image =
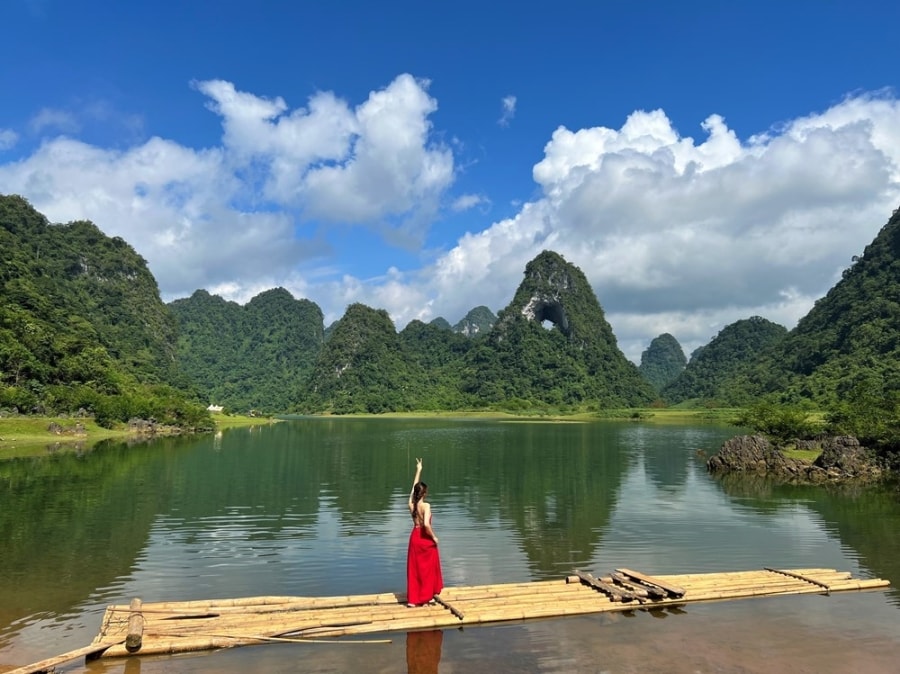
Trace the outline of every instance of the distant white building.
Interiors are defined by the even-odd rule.
[[[223,406],[212,404],[210,404],[207,408],[207,410],[213,413],[218,413],[222,412],[223,408]]]

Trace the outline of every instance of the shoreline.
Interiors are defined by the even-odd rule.
[[[598,411],[581,411],[569,413],[552,413],[539,410],[516,412],[501,410],[463,410],[396,412],[380,414],[316,415],[295,415],[333,419],[458,419],[495,421],[509,423],[586,423],[600,421],[614,421],[671,424],[694,423],[713,423],[732,424],[737,411],[733,409],[675,409],[636,408]],[[110,439],[147,439],[180,433],[164,428],[153,434],[133,430],[122,424],[113,429],[101,428],[90,418],[54,417],[18,415],[0,418],[0,461],[9,459],[42,456],[58,451],[83,451],[91,448],[100,441]],[[263,417],[213,414],[214,432],[222,429],[272,424],[296,416],[287,414]]]
[[[376,414],[362,413],[341,415],[325,414],[297,415],[315,418],[402,419],[451,419],[455,418],[526,422],[583,422],[606,421],[637,421],[655,423],[701,423],[712,422],[732,425],[739,411],[735,408],[703,409],[652,408],[625,408],[600,411],[579,411],[570,413],[550,412],[535,410],[516,412],[501,410],[463,410],[392,412]],[[278,415],[284,418],[289,418],[294,415]]]
[[[133,430],[122,424],[111,430],[97,425],[92,418],[55,417],[18,415],[0,418],[0,461],[9,459],[45,456],[50,452],[82,451],[90,449],[99,442],[109,439],[149,439],[180,433],[164,428],[153,434]],[[277,422],[277,418],[213,414],[214,432],[228,428],[271,424]]]

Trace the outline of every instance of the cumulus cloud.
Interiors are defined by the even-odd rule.
[[[165,298],[184,297],[200,287],[241,302],[278,285],[320,304],[328,323],[338,318],[352,301],[388,310],[400,329],[411,320],[443,317],[453,323],[478,304],[502,310],[521,281],[525,264],[545,248],[557,251],[586,273],[626,355],[636,362],[653,337],[670,331],[689,353],[733,321],[757,314],[791,328],[838,279],[900,203],[900,103],[889,93],[852,96],[824,111],[811,113],[741,140],[717,113],[698,121],[698,138],[680,135],[663,110],[635,111],[618,127],[558,128],[546,142],[542,159],[531,169],[538,196],[518,205],[512,215],[465,234],[424,267],[401,269],[389,259],[375,278],[339,268],[322,232],[329,226],[362,226],[405,246],[418,246],[442,205],[450,213],[490,206],[490,194],[453,194],[454,154],[437,140],[430,120],[437,107],[425,81],[402,75],[355,106],[329,92],[317,92],[297,109],[280,97],[268,98],[241,91],[223,79],[193,83],[222,123],[222,143],[201,150],[155,137],[123,150],[103,149],[65,136],[47,137],[32,154],[0,165],[0,192],[22,194],[54,222],[90,218],[109,234],[124,237],[147,259]],[[45,113],[33,128],[59,132],[67,118]],[[0,142],[15,143],[16,131],[0,132]]]
[[[502,110],[501,116],[498,121],[499,126],[507,127],[515,115],[517,102],[517,96],[509,95],[502,98],[501,102]]]
[[[127,151],[104,150],[72,139],[59,138],[43,143],[35,153],[18,163],[0,166],[0,186],[3,192],[23,194],[52,221],[93,220],[110,236],[121,236],[146,258],[164,293],[182,294],[235,277],[244,278],[291,268],[303,255],[302,243],[294,240],[294,222],[287,214],[275,212],[241,212],[228,205],[241,194],[241,183],[223,167],[225,160],[221,150],[196,151],[156,137]]]
[[[670,331],[689,351],[705,343],[728,323],[757,314],[790,327],[838,280],[854,254],[861,253],[900,202],[900,105],[891,97],[860,96],[741,142],[720,116],[712,115],[700,125],[707,135],[701,143],[679,135],[663,111],[636,111],[619,128],[557,129],[545,147],[544,158],[532,169],[542,197],[525,204],[515,216],[495,223],[483,231],[466,235],[428,271],[435,303],[451,320],[470,309],[470,297],[477,294],[489,307],[503,308],[520,281],[524,265],[543,249],[554,249],[586,272],[624,350],[635,362],[654,336]]]
[[[368,100],[354,109],[328,91],[311,96],[308,107],[290,111],[283,98],[267,99],[235,90],[231,83],[222,81],[198,82],[195,86],[211,99],[209,107],[223,118],[225,148],[239,164],[253,158],[269,167],[262,187],[265,197],[279,204],[300,207],[306,217],[322,221],[358,224],[376,223],[404,231],[416,245],[421,243],[424,228],[436,211],[440,197],[453,181],[453,156],[451,150],[430,142],[432,126],[427,117],[437,109],[437,102],[427,94],[428,82],[402,74],[384,89],[370,93]]]
[[[306,222],[360,224],[402,241],[421,241],[443,194],[453,181],[453,155],[432,139],[429,117],[438,103],[427,94],[428,83],[403,74],[355,108],[328,92],[313,95],[305,108],[291,110],[282,98],[268,99],[237,90],[229,81],[213,80],[193,84],[208,100],[208,107],[222,118],[222,145],[199,150],[157,137],[125,150],[106,150],[65,136],[47,137],[36,151],[21,160],[0,166],[0,192],[22,194],[53,221],[91,219],[108,234],[122,236],[147,259],[165,297],[184,296],[199,288],[228,288],[234,297],[243,297],[267,284],[304,287],[294,275],[298,266],[327,257],[329,250],[320,233],[298,238],[298,226]],[[31,123],[32,130],[46,133],[74,121],[74,115],[43,109]]]

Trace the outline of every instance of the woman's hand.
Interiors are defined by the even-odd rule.
[[[416,461],[416,467],[417,471],[421,471],[423,467],[422,460],[421,458],[417,458]]]

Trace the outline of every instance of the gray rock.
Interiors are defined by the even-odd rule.
[[[745,435],[732,438],[725,442],[717,453],[707,461],[707,469],[711,474],[748,473],[767,476],[781,482],[817,484],[852,480],[873,481],[882,477],[882,471],[872,453],[861,446],[856,438],[851,436],[827,437],[815,440],[796,441],[794,446],[804,449],[822,449],[821,455],[813,462],[786,457],[781,450],[761,435]]]

